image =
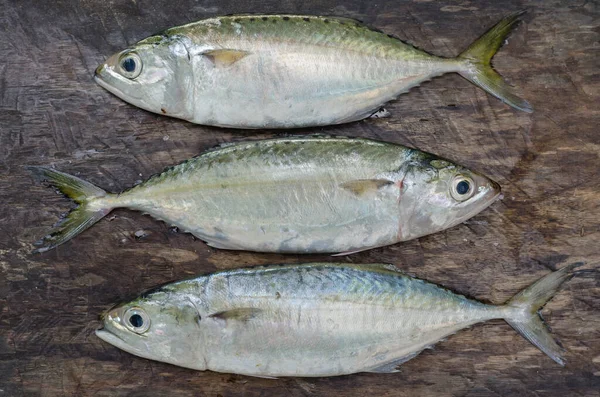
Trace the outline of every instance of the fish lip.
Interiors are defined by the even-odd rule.
[[[499,196],[501,193],[501,188],[500,184],[492,180],[489,180],[491,187],[491,189],[497,193],[495,196],[495,198]]]
[[[94,75],[95,78],[100,76],[103,72],[106,67],[107,67],[107,64],[103,63],[96,68]]]
[[[120,347],[116,344],[124,344],[125,342],[119,337],[113,333],[109,331],[104,327],[103,327],[96,330],[95,331],[96,336],[100,338],[102,340],[108,343],[117,347]]]
[[[457,222],[453,223],[452,226],[462,223],[472,218],[485,210],[498,200],[503,198],[503,195],[500,189],[500,185],[495,182],[490,180],[489,189],[482,197],[484,199],[482,204],[475,207],[470,211],[466,214],[459,218]],[[463,203],[467,204],[468,200]],[[493,192],[493,195],[489,194]]]
[[[120,349],[132,354],[139,356],[144,356],[142,352],[138,349],[134,347],[129,344],[124,340],[117,335],[113,333],[105,327],[95,330],[96,336],[105,342]]]
[[[124,95],[121,91],[117,89],[113,86],[106,82],[104,76],[108,73],[108,69],[105,64],[98,66],[95,72],[94,77],[95,82],[108,91],[118,96]]]
[[[95,82],[110,93],[127,102],[135,101],[139,100],[139,97],[126,94],[122,91],[117,88],[113,85],[106,81],[108,76],[108,78],[118,79],[118,76],[111,76],[115,73],[105,64],[103,68],[99,67],[96,70],[94,77]],[[142,107],[141,105],[137,105],[138,107]],[[101,70],[98,72],[99,68]]]
[[[118,83],[123,81],[126,88],[128,84],[134,84],[135,80],[130,80],[122,76],[114,70],[114,66],[111,66],[111,57],[106,62],[97,67],[94,76],[95,82],[110,93],[127,102],[143,109],[153,112],[155,111],[145,106],[140,101],[144,95],[137,89],[128,89],[128,93],[117,88],[117,84],[111,84],[111,82]]]

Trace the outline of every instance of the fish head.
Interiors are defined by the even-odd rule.
[[[102,87],[127,102],[149,111],[189,120],[193,115],[192,107],[193,85],[190,59],[188,51],[183,39],[176,36],[166,36],[158,35],[142,40],[133,46],[110,57],[96,69],[94,80]]]
[[[205,370],[205,362],[202,353],[200,330],[200,315],[194,303],[186,295],[160,289],[157,291],[144,294],[133,301],[117,305],[105,313],[101,317],[103,328],[96,330],[96,335],[101,339],[127,352],[145,358],[165,362],[184,367],[201,370]]]
[[[487,177],[444,159],[426,153],[420,152],[413,156],[408,166],[402,182],[403,190],[400,197],[401,224],[400,229],[402,240],[406,240],[419,237],[446,229],[461,223],[479,213],[498,199],[501,193],[500,185]]]

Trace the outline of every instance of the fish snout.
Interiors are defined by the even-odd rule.
[[[108,72],[112,70],[113,72],[121,56],[121,53],[118,53],[111,56],[98,66],[95,71],[95,75],[96,77],[100,77],[104,76]]]
[[[492,201],[496,201],[497,199],[501,198],[502,193],[501,192],[501,186],[496,182],[490,179],[488,183],[489,189],[489,193],[490,198]]]
[[[106,64],[103,63],[98,66],[95,71],[94,76],[97,77],[101,76],[104,71],[106,67]]]

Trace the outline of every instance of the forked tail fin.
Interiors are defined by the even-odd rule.
[[[78,206],[70,212],[60,221],[53,228],[50,233],[34,244],[39,247],[33,252],[45,252],[71,239],[91,226],[109,213],[113,207],[102,208],[97,205],[89,205],[92,201],[109,195],[107,192],[86,181],[79,178],[47,167],[29,166],[25,168],[39,181],[46,181],[58,189],[62,193],[76,202]]]
[[[583,263],[574,263],[550,274],[545,276],[516,295],[506,303],[506,306],[513,309],[505,320],[524,337],[545,353],[556,362],[561,365],[565,365],[565,361],[562,356],[564,349],[559,346],[553,338],[538,312],[542,309],[546,302],[552,298],[562,284],[573,276],[572,270]]]
[[[518,22],[518,17],[524,13],[524,10],[504,18],[477,40],[458,56],[458,58],[466,61],[463,69],[458,71],[459,74],[492,95],[509,105],[517,109],[527,112],[531,112],[534,110],[527,101],[518,97],[513,90],[491,66],[491,60],[506,38],[512,29]]]

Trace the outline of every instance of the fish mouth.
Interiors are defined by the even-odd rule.
[[[121,53],[117,53],[109,58],[97,67],[94,73],[94,78],[95,82],[108,91],[118,97],[126,101],[138,101],[140,98],[140,94],[135,91],[138,91],[132,88],[135,83],[115,71],[115,66]],[[118,88],[120,86],[125,88],[127,92]]]
[[[123,340],[103,327],[94,331],[97,337],[106,342],[117,347],[120,347],[119,344],[123,344],[124,342]]]
[[[148,358],[148,354],[143,352],[139,349],[132,346],[126,342],[121,338],[115,334],[103,327],[95,331],[96,336],[105,342],[110,344],[114,346],[131,354],[144,358]]]
[[[500,185],[495,182],[490,180],[487,185],[487,191],[481,194],[477,200],[478,204],[474,206],[471,210],[465,213],[452,223],[451,227],[464,222],[475,216],[483,211],[489,207],[494,203],[499,200],[503,198]],[[463,203],[467,207],[469,204],[469,199]]]
[[[112,74],[114,74],[106,64],[103,64],[98,67],[95,72],[94,77],[95,82],[102,87],[114,95],[122,99],[127,97],[124,93],[113,85],[109,83],[110,80],[114,80],[118,79]]]
[[[492,180],[489,181],[490,185],[490,189],[496,193],[492,198],[492,202],[496,201],[498,198],[498,197],[502,196],[501,187],[498,183]]]

